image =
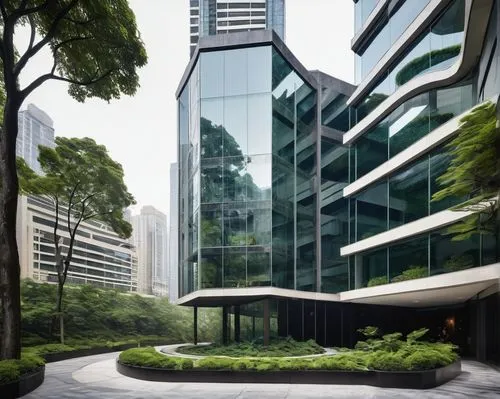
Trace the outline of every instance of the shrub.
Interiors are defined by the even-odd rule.
[[[268,346],[264,346],[262,343],[252,342],[245,342],[227,345],[215,344],[199,346],[184,346],[177,349],[178,353],[206,356],[219,356],[242,357],[274,357],[297,356],[319,354],[324,353],[324,349],[313,340],[309,340],[301,343],[290,338],[272,340]]]
[[[442,367],[448,365],[452,363],[456,360],[456,356],[438,350],[432,349],[425,350],[418,350],[406,357],[404,361],[404,365],[405,369],[410,370],[424,370],[437,368]]]
[[[208,357],[203,359],[198,360],[195,364],[196,368],[211,370],[225,370],[232,369],[235,362],[235,359],[226,358]]]
[[[158,352],[153,347],[149,347],[145,348],[135,348],[129,349],[121,353],[119,357],[120,363],[137,366],[181,370],[193,368],[193,363],[191,359],[169,357]]]
[[[370,287],[378,286],[379,285],[383,285],[388,283],[388,280],[386,276],[378,276],[380,277],[375,277],[369,280],[367,286]]]
[[[20,360],[6,360],[0,361],[0,385],[8,384],[17,380],[23,375],[31,372],[44,365],[44,360],[40,357],[34,354],[27,353],[23,353]]]
[[[399,352],[393,352],[377,351],[370,354],[368,358],[368,367],[373,370],[390,371],[401,371],[405,370],[404,359]]]
[[[367,370],[366,357],[362,355],[358,355],[354,353],[349,353],[351,354],[338,355],[330,357],[324,357],[314,360],[313,365],[314,369],[328,370],[349,371],[363,371]]]
[[[426,277],[428,276],[428,268],[424,266],[413,266],[408,269],[404,271],[399,275],[392,278],[391,282],[398,282],[411,280]]]

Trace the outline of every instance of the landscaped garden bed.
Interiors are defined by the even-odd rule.
[[[388,334],[380,337],[376,328],[367,328],[361,331],[368,337],[365,341],[360,341],[353,350],[344,350],[338,354],[311,358],[275,358],[271,357],[249,358],[208,357],[196,360],[186,358],[165,356],[152,348],[142,348],[130,349],[121,353],[117,363],[117,370],[127,376],[154,381],[188,382],[287,383],[348,384],[362,384],[375,386],[424,389],[440,385],[458,376],[461,372],[461,364],[452,344],[423,342],[418,340],[428,331],[424,329],[408,334],[404,341],[400,333]]]
[[[0,396],[4,399],[16,398],[25,395],[38,387],[44,381],[45,370],[44,361],[41,357],[31,354],[24,353],[20,360],[6,360],[0,361]]]
[[[324,349],[313,340],[309,340],[304,342],[299,342],[287,337],[287,339],[280,339],[272,340],[270,344],[266,346],[261,343],[251,342],[245,342],[226,345],[217,344],[203,345],[191,345],[178,347],[176,351],[183,354],[202,356],[217,356],[240,357],[285,357],[315,355],[325,353]]]

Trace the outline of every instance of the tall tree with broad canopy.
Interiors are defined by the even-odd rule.
[[[71,265],[76,234],[82,222],[95,219],[105,222],[120,236],[126,238],[130,237],[133,227],[124,219],[123,210],[136,202],[128,191],[123,179],[124,175],[122,166],[110,157],[105,146],[99,145],[91,138],[73,138],[57,137],[55,149],[39,146],[39,160],[44,176],[40,176],[31,170],[22,158],[18,158],[18,170],[21,192],[46,198],[53,204],[55,224],[53,230],[52,238],[55,250],[55,268],[57,272],[58,284],[56,307],[56,314],[59,320],[60,342],[64,344],[64,316],[62,306],[64,285]],[[60,230],[66,230],[65,238],[61,235]]]
[[[487,102],[478,106],[461,119],[458,135],[447,145],[452,158],[449,166],[446,172],[437,180],[444,188],[433,195],[432,201],[440,201],[447,198],[464,199],[461,203],[453,208],[453,210],[474,212],[473,214],[447,229],[447,233],[452,234],[455,241],[465,240],[478,233],[494,235],[496,245],[496,260],[500,260],[500,132],[497,105],[491,102]]]
[[[18,191],[18,180],[16,170],[16,141],[18,133],[17,114],[24,100],[43,83],[52,80],[69,83],[69,94],[75,99],[82,102],[88,97],[97,97],[109,101],[123,94],[134,95],[139,85],[137,69],[147,64],[147,55],[137,27],[134,14],[126,0],[0,0],[0,60],[5,92],[5,105],[3,111],[3,126],[0,133],[0,295],[2,311],[0,359],[20,358],[20,271],[15,229]],[[43,49],[50,49],[54,62],[50,70],[42,72],[25,87],[20,87],[19,78],[25,67]],[[14,36],[17,29],[23,25],[30,31],[29,40],[23,53],[17,51],[14,42]]]

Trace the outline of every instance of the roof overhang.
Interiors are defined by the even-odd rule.
[[[352,303],[372,305],[380,305],[415,308],[427,308],[462,304],[472,299],[483,297],[500,291],[500,263],[424,278],[343,292],[339,294],[332,294],[302,291],[270,287],[230,288],[204,289],[195,291],[178,299],[175,304],[186,306],[214,307],[239,305],[257,301],[267,298],[300,299],[340,303]]]

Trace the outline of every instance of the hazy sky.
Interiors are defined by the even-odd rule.
[[[140,70],[140,88],[134,97],[124,97],[109,104],[100,100],[89,100],[83,104],[76,102],[67,93],[67,84],[59,82],[48,82],[32,94],[24,104],[33,103],[49,114],[54,121],[55,132],[58,136],[81,137],[88,136],[107,146],[113,158],[123,165],[129,191],[133,193],[138,203],[133,211],[138,212],[142,205],[152,205],[168,214],[169,208],[169,164],[176,161],[176,109],[175,90],[189,59],[189,0],[130,0],[149,58],[148,66]],[[338,78],[352,82],[354,74],[353,54],[350,50],[350,41],[353,34],[353,0],[286,0],[286,44],[307,69],[319,69]],[[49,53],[45,53],[32,60],[21,79],[22,87],[35,76],[49,71],[52,63]],[[27,39],[25,32],[20,32],[16,38],[20,50]]]

